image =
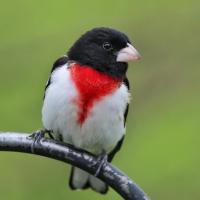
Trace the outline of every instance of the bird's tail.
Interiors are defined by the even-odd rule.
[[[102,194],[106,194],[108,190],[108,185],[99,179],[92,175],[76,167],[72,167],[71,172],[70,181],[69,179],[69,184],[70,188],[74,190],[79,189],[86,189],[90,187],[95,191],[98,192]]]

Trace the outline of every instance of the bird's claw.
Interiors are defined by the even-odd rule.
[[[96,164],[98,167],[94,175],[96,178],[98,176],[102,168],[105,164],[107,164],[108,157],[106,153],[107,152],[103,152],[98,156],[97,160],[97,164]]]
[[[40,146],[40,143],[41,139],[45,137],[45,133],[49,133],[48,134],[51,139],[54,139],[51,133],[51,131],[44,129],[40,129],[42,130],[39,130],[33,133],[29,136],[28,137],[34,140],[33,141],[33,142],[31,146],[31,150],[34,154],[35,148],[35,147],[38,143]]]

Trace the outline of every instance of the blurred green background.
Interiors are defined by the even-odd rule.
[[[77,38],[88,29],[100,26],[106,26],[115,28],[127,33],[143,57],[141,61],[130,65],[128,75],[132,86],[131,91],[133,97],[128,119],[127,130],[127,136],[122,149],[113,163],[136,181],[149,195],[154,200],[167,200],[171,199],[182,200],[200,200],[200,158],[199,154],[200,134],[200,124],[199,120],[200,106],[200,71],[199,67],[200,31],[199,21],[200,17],[200,2],[195,0],[187,1],[172,0],[164,1],[154,0],[150,1],[118,0],[108,1],[104,0],[98,1],[69,1],[65,0],[57,1],[33,1],[25,0],[9,1],[1,0],[0,13],[0,114],[0,131],[13,131],[30,132],[41,127],[41,109],[43,97],[44,86],[47,80],[51,66],[55,59],[64,54]],[[68,188],[69,165],[56,161],[41,157],[23,154],[0,152],[0,199],[7,200],[35,200],[96,199],[100,200],[113,199],[121,199],[112,189],[105,197],[91,191],[73,192]]]

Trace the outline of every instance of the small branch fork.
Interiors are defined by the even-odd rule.
[[[91,154],[81,149],[78,149],[71,145],[67,144],[54,140],[45,137],[41,139],[39,143],[34,143],[34,139],[28,134],[15,133],[7,132],[0,132],[0,151],[9,151],[29,153],[51,158],[73,165],[82,169],[86,171],[91,174],[95,175],[95,174],[99,167],[98,164],[99,163],[97,158]],[[97,176],[99,178],[105,182],[110,186],[126,200],[150,200],[140,187],[130,179],[123,173],[109,163],[105,163],[101,168]]]

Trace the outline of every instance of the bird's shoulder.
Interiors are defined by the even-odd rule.
[[[51,70],[51,74],[57,69],[62,66],[66,64],[67,64],[68,60],[69,60],[67,56],[65,55],[61,57],[56,60],[53,65]],[[51,76],[50,76],[45,87],[45,92],[49,86],[51,82]]]
[[[61,57],[56,60],[53,65],[51,71],[51,73],[56,69],[59,67],[60,67],[65,64],[69,61],[69,58],[65,55]]]

